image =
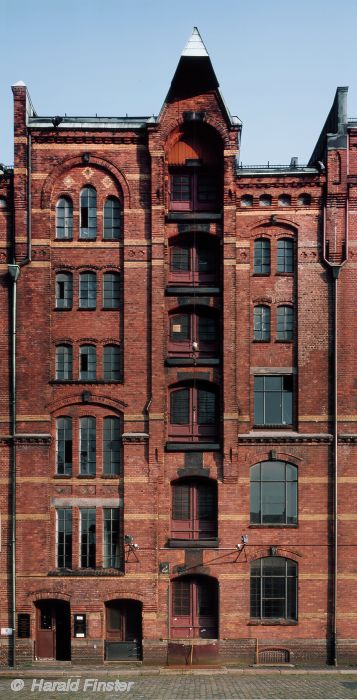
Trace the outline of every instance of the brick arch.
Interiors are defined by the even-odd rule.
[[[297,563],[299,569],[299,559],[303,556],[299,553],[289,549],[283,546],[276,545],[277,549],[277,554],[272,555],[270,552],[272,545],[264,545],[258,549],[258,548],[250,553],[249,562],[250,563],[259,559],[264,559],[273,556],[279,557],[283,559],[289,559]],[[254,545],[251,549],[255,549]]]
[[[122,414],[127,405],[123,400],[117,399],[112,399],[102,395],[98,395],[91,392],[91,396],[89,402],[84,402],[82,398],[82,392],[80,392],[49,403],[47,406],[51,414],[72,405],[80,405],[90,407],[96,405],[111,409],[117,413]]]
[[[41,590],[36,593],[30,592],[27,595],[27,597],[32,599],[33,603],[35,603],[41,600],[46,600],[51,599],[58,600],[62,600],[66,602],[71,602],[71,595],[60,591],[50,591],[47,589],[45,590]]]
[[[246,457],[242,464],[243,467],[247,467],[249,468],[260,462],[265,461],[272,461],[269,455],[270,451],[274,451],[276,453],[276,457],[277,461],[285,461],[290,463],[297,467],[301,466],[301,463],[304,462],[303,458],[296,456],[292,454],[283,452],[279,452],[273,448],[271,449],[266,449],[261,452],[255,452]]]
[[[144,603],[145,595],[137,592],[132,593],[132,592],[121,591],[117,594],[113,593],[109,593],[103,597],[103,604],[113,601],[131,600],[142,604],[144,610]]]
[[[181,129],[188,125],[182,118],[178,118],[174,127],[173,128],[171,122],[167,127],[162,129],[162,135],[164,143],[165,152],[175,144],[178,139]],[[222,149],[229,149],[231,145],[228,131],[219,123],[207,116],[203,122],[199,122],[198,125],[202,124],[207,125],[220,137],[222,144]]]
[[[284,232],[289,232],[293,234],[298,232],[298,225],[293,221],[289,219],[284,218],[278,215],[273,215],[274,219],[270,216],[263,219],[258,223],[253,225],[250,230],[253,232],[258,232],[267,228],[267,227],[272,228],[282,228],[282,236]],[[266,232],[265,235],[270,236],[273,234]]]
[[[84,167],[82,155],[67,158],[54,168],[45,181],[41,193],[41,208],[50,208],[51,196],[55,181],[68,170],[80,166]],[[94,166],[111,174],[123,192],[124,199],[127,207],[131,208],[131,196],[128,183],[122,171],[110,162],[105,159],[97,157],[91,154],[90,161],[90,166]]]

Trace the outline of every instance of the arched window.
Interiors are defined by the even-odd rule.
[[[218,282],[219,276],[219,261],[217,240],[196,241],[192,239],[190,240],[175,241],[170,247],[169,279],[170,283],[190,285],[195,284],[213,284]]]
[[[91,186],[86,186],[81,190],[80,197],[80,239],[96,239],[97,221],[97,199],[96,190]]]
[[[96,273],[90,272],[80,273],[79,280],[79,308],[95,309],[96,307],[97,282]]]
[[[272,202],[272,198],[271,195],[267,194],[262,194],[259,198],[259,205],[262,207],[267,207],[271,206]]]
[[[73,293],[73,281],[72,274],[67,272],[62,272],[57,274],[56,275],[56,282],[55,286],[56,298],[56,309],[72,309]]]
[[[261,619],[274,619],[297,620],[297,564],[292,560],[277,556],[273,556],[255,560],[251,564],[251,617]]]
[[[103,238],[107,240],[119,240],[121,235],[122,211],[119,199],[115,197],[108,197],[105,202],[104,209],[104,223]]]
[[[103,357],[104,379],[106,381],[120,381],[121,377],[121,355],[120,346],[116,345],[105,345],[104,348]]]
[[[120,419],[116,417],[105,417],[103,423],[103,473],[106,475],[119,475],[120,471],[120,446],[121,442]]]
[[[241,198],[240,203],[241,207],[252,207],[253,205],[253,196],[251,195],[243,195]]]
[[[270,340],[270,307],[262,305],[254,306],[254,341],[266,342]]]
[[[305,206],[309,206],[311,203],[311,195],[306,193],[301,193],[303,194],[300,194],[297,200],[297,202],[298,206],[302,207]]]
[[[292,273],[294,270],[294,242],[292,238],[283,238],[278,240],[277,247],[277,273]]]
[[[277,308],[277,332],[276,336],[277,340],[282,341],[289,341],[293,340],[293,325],[294,321],[293,316],[293,307],[286,305],[282,305]]]
[[[171,599],[172,603],[171,620],[171,638],[201,638],[216,639],[218,635],[218,583],[216,579],[206,576],[183,576],[171,582]]]
[[[72,475],[72,418],[65,416],[63,417],[59,417],[56,421],[56,472],[60,475]]]
[[[202,382],[197,384],[194,383],[172,389],[170,393],[170,419],[169,432],[170,436],[176,440],[187,442],[204,441],[213,441],[217,438],[218,428],[217,424],[218,408],[217,394],[215,388]]]
[[[108,309],[116,309],[120,308],[120,277],[119,273],[111,272],[109,273],[104,273],[103,278],[103,308]]]
[[[217,537],[217,484],[213,480],[207,479],[181,479],[172,484],[172,512],[171,535],[173,539],[184,540],[204,540],[211,541]]]
[[[68,196],[64,196],[59,198],[56,205],[56,239],[71,239],[73,236],[73,205],[71,200]]]
[[[168,352],[172,355],[178,357],[185,357],[192,356],[193,352],[198,357],[212,357],[218,350],[219,340],[218,323],[215,315],[202,309],[186,309],[179,313],[174,313],[170,316]],[[197,343],[197,349],[193,349],[193,343]]]
[[[72,346],[68,345],[58,345],[56,348],[56,380],[63,381],[67,381],[72,379],[72,354]]]
[[[92,345],[83,345],[80,347],[79,368],[79,379],[82,381],[88,381],[96,379],[96,347]]]
[[[254,242],[254,274],[261,275],[270,275],[270,240],[263,238],[257,238]]]
[[[281,206],[287,207],[291,205],[291,196],[287,194],[281,194],[278,199],[278,205]]]
[[[267,525],[297,525],[297,468],[293,465],[283,461],[274,460],[261,462],[250,468],[250,524]]]
[[[80,418],[79,427],[79,453],[80,475],[95,475],[96,471],[96,419],[93,417],[86,417]]]

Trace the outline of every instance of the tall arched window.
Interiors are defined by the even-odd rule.
[[[56,421],[56,472],[60,475],[71,475],[72,471],[72,418],[67,416],[59,417]]]
[[[257,238],[254,242],[254,274],[261,275],[270,275],[270,240],[263,238]]]
[[[115,197],[107,197],[104,207],[104,221],[103,238],[107,240],[119,240],[121,233],[122,214],[121,205],[119,199]]]
[[[96,347],[93,345],[83,345],[80,347],[79,368],[79,379],[82,381],[96,380]]]
[[[95,475],[96,471],[96,419],[93,417],[86,417],[80,418],[79,431],[79,452],[80,474],[83,475]]]
[[[73,236],[73,205],[71,200],[68,196],[64,196],[59,198],[56,205],[56,239],[71,239]]]
[[[293,307],[286,305],[282,305],[277,308],[277,332],[276,339],[282,341],[289,341],[293,340]]]
[[[80,197],[80,239],[96,239],[97,221],[97,197],[95,188],[91,186],[86,186],[81,190]]]
[[[278,240],[277,249],[277,273],[292,273],[294,270],[294,243],[293,239],[289,238],[283,238]]]
[[[217,415],[218,417],[218,407],[217,394],[215,388],[207,384],[201,382],[197,384],[194,383],[172,389],[170,393],[170,418],[169,433],[171,438],[175,438],[175,440],[192,442],[199,441],[213,441],[217,438],[218,432]]]
[[[121,355],[120,346],[116,345],[104,345],[103,360],[104,380],[109,382],[114,381],[120,381],[121,377]]]
[[[292,560],[277,556],[273,556],[255,560],[251,564],[251,617],[261,619],[274,619],[297,620],[297,564]]]
[[[254,307],[254,341],[266,342],[270,340],[270,307],[263,305],[258,305]]]
[[[56,298],[56,309],[72,309],[73,293],[73,282],[72,273],[64,272],[60,273],[56,274],[56,282],[55,286]]]
[[[105,418],[103,422],[103,473],[106,475],[119,475],[120,471],[120,442],[121,438],[120,423],[120,418],[110,416]]]
[[[72,354],[72,346],[68,345],[58,345],[56,348],[56,380],[64,381],[72,379],[72,367],[73,361]]]
[[[251,467],[250,474],[250,523],[258,525],[297,525],[297,468],[292,464],[282,461],[275,460],[261,462]]]

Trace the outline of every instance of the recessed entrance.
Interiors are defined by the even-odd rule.
[[[46,600],[40,601],[36,604],[36,633],[35,658],[39,660],[59,660],[63,661],[71,659],[71,633],[70,606],[68,602],[57,600]]]
[[[105,653],[105,660],[109,661],[120,660],[124,661],[133,660],[141,660],[142,656],[142,606],[140,602],[131,600],[115,600],[106,603],[106,630]]]

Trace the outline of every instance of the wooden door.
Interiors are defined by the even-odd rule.
[[[141,605],[137,601],[121,600],[109,602],[106,607],[106,660],[137,660],[141,658],[142,627],[141,618]]]
[[[172,586],[172,611],[171,636],[173,639],[208,638],[212,639],[217,638],[218,628],[218,610],[217,581],[203,578],[188,577],[173,581]]]
[[[56,616],[54,607],[52,602],[44,601],[38,604],[37,615],[36,648],[36,659],[46,659],[50,660],[56,658]]]

